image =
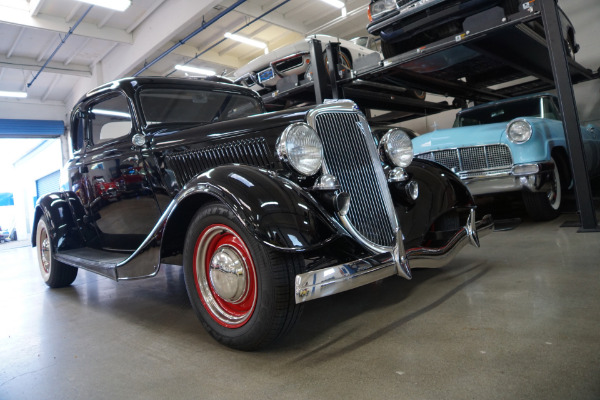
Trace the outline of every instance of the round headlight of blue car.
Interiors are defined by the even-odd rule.
[[[507,135],[509,140],[514,143],[518,144],[527,142],[531,138],[532,134],[532,127],[530,123],[523,119],[517,119],[510,122],[507,127]]]
[[[413,151],[412,142],[409,136],[401,129],[390,129],[382,138],[379,145],[383,150],[389,161],[397,167],[405,167],[409,166],[413,159],[414,154]]]
[[[294,123],[286,128],[279,138],[277,145],[277,152],[278,156],[282,161],[290,166],[297,172],[303,175],[310,176],[316,174],[321,167],[323,159],[323,148],[322,143],[317,133],[308,125],[304,123]]]

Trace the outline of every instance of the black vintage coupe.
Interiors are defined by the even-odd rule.
[[[478,245],[478,234],[490,232],[492,223],[488,216],[476,222],[473,198],[457,177],[447,169],[429,161],[413,159],[411,140],[400,130],[391,129],[380,140],[374,138],[364,116],[350,100],[266,114],[261,99],[254,91],[228,83],[147,77],[121,79],[88,92],[73,109],[70,128],[74,158],[63,168],[62,191],[44,196],[37,202],[32,243],[37,248],[40,270],[46,285],[55,288],[73,283],[79,267],[119,281],[156,276],[160,267],[182,266],[190,301],[201,322],[215,339],[230,347],[247,350],[264,347],[294,326],[304,302],[364,285],[394,274],[411,279],[411,267],[439,267],[467,242]],[[100,179],[116,191],[109,201],[94,182]]]

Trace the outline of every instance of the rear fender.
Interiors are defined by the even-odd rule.
[[[48,223],[49,235],[53,248],[57,250],[81,247],[85,245],[79,229],[79,224],[83,224],[85,212],[78,197],[72,192],[56,192],[45,195],[37,201],[34,217],[31,241],[34,248],[37,244],[36,239],[37,224],[43,215]]]

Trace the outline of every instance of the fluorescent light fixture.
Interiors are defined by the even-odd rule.
[[[27,97],[27,93],[25,92],[5,91],[0,91],[0,97],[6,97],[21,98],[25,98]]]
[[[259,48],[263,49],[267,48],[267,44],[263,42],[245,37],[240,35],[229,33],[231,32],[227,32],[223,35],[227,38],[243,43]]]
[[[103,7],[111,9],[118,11],[125,11],[131,4],[131,0],[78,0],[78,1]]]
[[[186,72],[197,74],[204,76],[212,76],[216,75],[216,71],[211,70],[207,69],[199,68],[183,65],[176,65],[174,69],[179,70]]]
[[[122,118],[131,119],[131,117],[129,113],[116,111],[100,109],[94,109],[91,111],[95,114],[110,116],[120,117]]]
[[[330,5],[339,9],[340,9],[346,6],[345,5],[342,1],[336,0],[320,0]]]

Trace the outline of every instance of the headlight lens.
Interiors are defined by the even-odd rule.
[[[291,166],[294,170],[303,175],[310,176],[315,174],[321,167],[323,159],[323,148],[321,140],[315,131],[308,125],[304,123],[294,123],[286,128],[280,137],[277,146],[277,152],[280,159]]]
[[[527,142],[531,138],[532,134],[532,127],[530,123],[525,120],[521,119],[517,119],[510,122],[507,127],[507,135],[510,141],[518,144]]]
[[[413,151],[412,142],[409,136],[401,129],[390,129],[382,138],[380,142],[380,147],[382,147],[387,157],[391,163],[398,167],[405,167],[409,166],[413,159],[414,154]]]
[[[372,21],[377,19],[387,12],[396,8],[396,0],[378,0],[370,4],[369,9],[369,20]]]

